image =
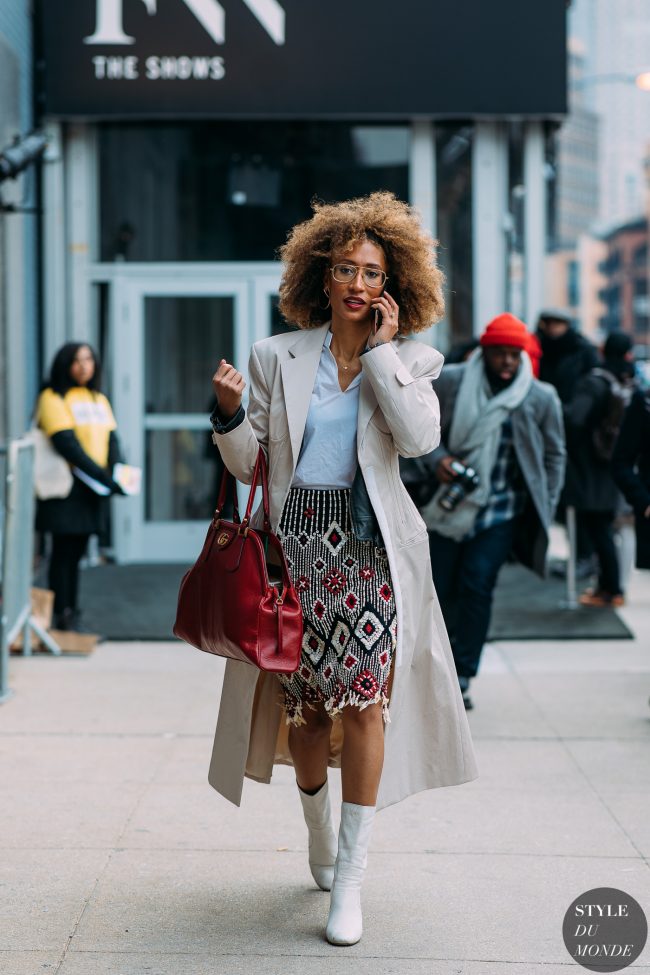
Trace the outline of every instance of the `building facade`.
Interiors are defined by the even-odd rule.
[[[573,0],[571,12],[571,34],[584,45],[584,106],[598,115],[600,126],[600,159],[599,218],[601,225],[608,229],[635,219],[644,211],[644,184],[643,161],[648,134],[648,117],[650,93],[637,89],[634,76],[650,70],[650,6],[643,0]]]
[[[599,216],[599,170],[600,148],[598,116],[587,105],[585,86],[585,51],[581,42],[574,38],[570,38],[568,55],[569,77],[569,113],[557,135],[555,208],[556,214],[554,251],[574,251],[581,236],[591,233]]]
[[[602,285],[599,264],[603,256],[604,245],[592,235],[599,213],[599,117],[588,108],[585,93],[585,45],[575,37],[569,37],[568,68],[569,115],[557,133],[554,166],[556,175],[553,205],[554,220],[552,238],[546,260],[545,298],[547,305],[564,309],[572,316],[575,326],[595,340],[599,335],[603,307],[598,295]]]
[[[14,179],[0,179],[0,443],[23,432],[35,398],[37,387],[39,338],[37,311],[38,297],[37,224],[37,175],[33,168]],[[32,129],[34,122],[33,104],[32,5],[26,0],[5,0],[0,6],[0,154]]]
[[[367,9],[337,1],[318,9],[295,0],[241,0],[225,9],[215,0],[171,0],[165,7],[128,0],[75,1],[62,10],[41,4],[42,118],[50,140],[43,176],[44,363],[66,339],[87,340],[99,350],[129,462],[144,467],[143,497],[118,500],[113,513],[114,548],[120,561],[193,559],[214,503],[214,454],[209,447],[206,415],[211,403],[210,374],[223,356],[245,371],[251,342],[285,328],[276,309],[281,268],[275,254],[291,226],[309,216],[311,199],[336,200],[387,188],[417,207],[424,223],[440,241],[439,259],[447,278],[447,316],[426,338],[443,349],[475,333],[507,306],[532,320],[542,304],[547,213],[545,156],[549,129],[565,111],[565,2],[555,0],[523,25],[516,0],[508,0],[488,14],[480,0],[462,0],[463,11],[440,3],[428,8],[409,0],[395,19],[392,4],[378,0],[369,23]],[[360,52],[353,38],[382,41],[388,21],[396,60],[390,73]],[[493,58],[502,50],[503,73],[493,71]],[[475,19],[476,31],[466,31],[467,17]]]
[[[574,325],[593,342],[600,343],[604,337],[602,324],[606,309],[601,296],[607,280],[602,269],[608,248],[605,242],[587,234],[580,236],[574,249],[553,252],[546,257],[546,300],[549,307],[560,308],[571,314]]]
[[[599,267],[605,281],[599,295],[605,307],[601,322],[601,328],[604,335],[619,330],[624,331],[633,339],[636,345],[647,347],[650,343],[650,323],[648,293],[648,223],[645,217],[616,228],[602,239],[607,251]]]

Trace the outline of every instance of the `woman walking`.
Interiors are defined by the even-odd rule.
[[[304,613],[304,635],[300,667],[294,675],[278,677],[228,660],[210,773],[211,785],[239,805],[244,775],[268,783],[274,762],[293,763],[309,834],[309,864],[317,885],[332,892],[325,936],[334,945],[354,945],[362,935],[360,892],[375,811],[421,790],[465,782],[476,776],[471,740],[445,628],[432,585],[427,530],[399,479],[398,456],[419,456],[436,447],[440,437],[439,409],[431,384],[444,360],[435,349],[404,337],[427,328],[443,314],[442,275],[434,265],[433,244],[408,206],[385,192],[333,205],[315,205],[313,218],[295,227],[280,254],[286,266],[280,289],[280,308],[286,319],[302,330],[256,342],[249,357],[250,393],[246,414],[241,405],[245,381],[234,365],[222,360],[212,381],[219,405],[212,417],[215,441],[228,468],[239,480],[249,484],[260,444],[268,455],[271,520],[282,541]],[[328,766],[341,766],[343,799],[338,842],[332,825],[327,780]]]
[[[52,546],[49,570],[49,587],[55,593],[54,622],[58,630],[82,630],[78,608],[78,568],[91,534],[102,534],[106,530],[108,513],[107,497],[99,494],[81,479],[83,475],[105,488],[107,494],[124,493],[111,476],[113,465],[121,460],[116,424],[109,401],[100,390],[100,367],[97,357],[91,347],[83,343],[68,343],[59,350],[54,359],[50,375],[38,399],[36,410],[36,423],[51,440],[52,446],[70,465],[76,473],[68,497],[38,500],[36,530],[52,533]]]

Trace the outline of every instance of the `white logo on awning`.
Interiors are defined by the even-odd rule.
[[[84,38],[86,44],[104,44],[123,45],[134,44],[136,39],[123,31],[123,0],[96,0],[96,28],[93,34]],[[285,44],[285,11],[277,0],[242,0],[277,46]],[[225,43],[225,12],[218,0],[182,0],[216,44]],[[142,0],[150,16],[157,14],[157,0]]]

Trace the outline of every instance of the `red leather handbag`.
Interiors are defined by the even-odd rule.
[[[176,636],[203,651],[253,664],[261,670],[278,673],[293,673],[299,666],[303,633],[302,613],[298,595],[291,581],[285,556],[278,538],[271,530],[266,459],[260,448],[253,476],[245,517],[240,520],[236,497],[234,476],[224,469],[216,509],[201,553],[195,564],[184,576],[180,586],[176,621],[173,630]],[[258,480],[262,488],[263,526],[258,530],[249,525]],[[234,499],[234,522],[220,518],[230,485]]]

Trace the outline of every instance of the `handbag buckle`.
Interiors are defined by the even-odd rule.
[[[228,533],[224,531],[218,536],[217,541],[217,545],[221,546],[225,546],[228,542],[230,537]]]

